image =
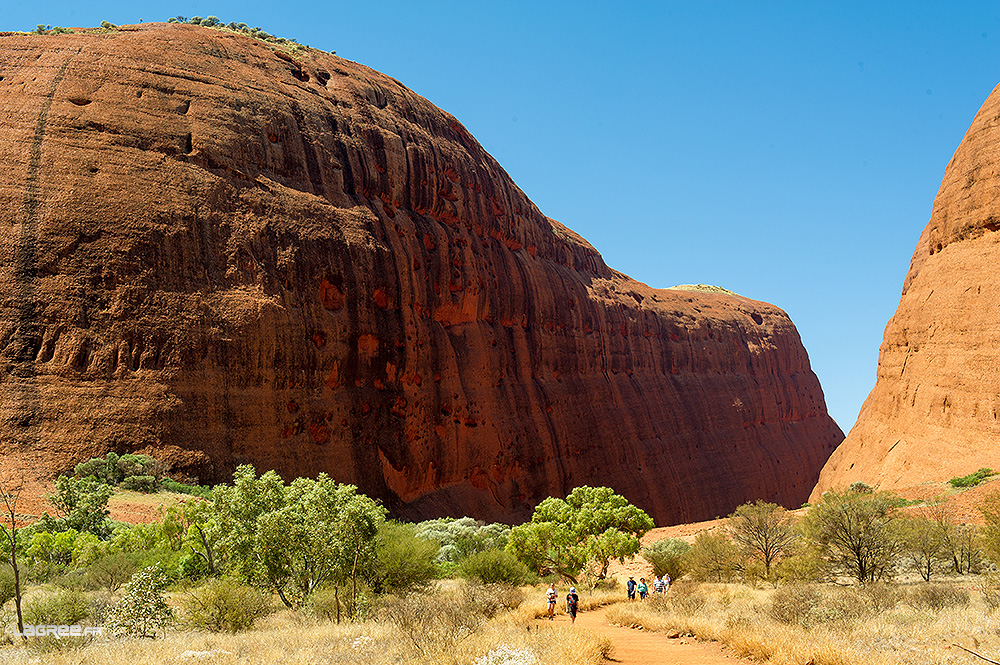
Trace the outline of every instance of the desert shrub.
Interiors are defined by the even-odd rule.
[[[15,581],[12,569],[8,565],[0,566],[0,608],[15,597]]]
[[[436,595],[413,593],[401,598],[391,599],[385,603],[381,611],[381,619],[395,628],[420,656],[425,657],[439,650],[452,652],[459,643],[480,629],[487,618],[469,600],[468,593],[457,596],[440,594]]]
[[[618,590],[622,585],[616,577],[607,577],[605,578],[598,578],[591,580],[587,580],[589,588],[594,591],[613,591]]]
[[[680,539],[671,539],[657,541],[645,547],[641,551],[642,556],[653,566],[653,574],[657,576],[669,575],[675,581],[686,573],[685,556],[691,548],[690,544]]]
[[[163,465],[148,455],[136,454],[127,454],[119,456],[117,465],[122,481],[131,476],[153,476],[157,478],[161,475]]]
[[[116,593],[125,582],[129,580],[138,569],[138,565],[135,557],[123,552],[114,552],[98,559],[91,564],[87,571],[87,575],[92,585],[105,589],[112,594]]]
[[[42,624],[51,625],[71,625],[78,624],[90,615],[90,604],[85,594],[77,590],[66,589],[34,597],[24,603],[23,614],[25,624],[36,625]]]
[[[683,559],[692,578],[699,581],[714,581],[718,582],[731,581],[738,573],[742,562],[740,553],[735,543],[722,533],[701,532],[696,538],[694,543]]]
[[[464,591],[469,610],[488,618],[492,618],[502,612],[515,609],[523,603],[526,597],[524,592],[519,588],[509,584],[486,584],[468,583]]]
[[[369,570],[367,577],[369,583],[377,593],[400,593],[423,588],[435,577],[437,570],[435,562],[439,549],[438,544],[417,535],[416,526],[392,521],[388,521],[379,525],[376,537],[376,560]]]
[[[105,29],[114,29],[118,27],[114,24],[106,20],[102,20],[104,21],[101,21],[100,26]]]
[[[977,586],[984,603],[989,611],[994,611],[1000,608],[1000,580],[996,574],[989,574],[980,576]]]
[[[313,615],[327,620],[339,622],[342,617],[350,617],[355,620],[364,621],[370,616],[375,606],[376,597],[368,587],[359,587],[356,595],[347,585],[339,586],[330,585],[319,589],[310,597],[309,610]]]
[[[249,629],[257,619],[266,615],[270,610],[270,604],[259,590],[231,578],[210,580],[205,584],[191,591],[183,601],[184,623],[190,627],[215,632],[236,632]]]
[[[923,584],[909,590],[907,594],[907,602],[914,607],[926,609],[937,612],[949,607],[967,607],[970,601],[970,592],[966,589],[947,584]]]
[[[471,580],[476,580],[484,584],[506,584],[518,586],[527,582],[530,577],[529,569],[513,555],[505,550],[491,550],[470,555],[459,564],[458,569],[462,577]]]
[[[892,584],[882,582],[864,586],[862,591],[868,599],[876,613],[880,613],[888,611],[894,608],[901,602],[905,595],[903,591],[898,587]]]
[[[849,489],[850,492],[861,494],[870,494],[874,492],[874,488],[870,485],[862,481],[855,481],[850,484]]]
[[[666,598],[666,602],[671,609],[680,613],[691,615],[696,613],[705,606],[707,599],[700,585],[691,581],[684,580],[672,584]],[[662,594],[654,594],[649,598],[662,599]]]
[[[167,578],[158,567],[152,566],[140,571],[134,575],[126,586],[123,597],[110,611],[106,625],[111,633],[117,636],[132,637],[155,637],[157,631],[163,629],[173,621],[173,612],[164,600],[163,592],[168,582]]]
[[[45,562],[53,564],[65,565],[71,562],[75,544],[79,533],[75,530],[70,529],[65,531],[54,533],[43,531],[35,533],[31,536],[26,552],[27,557],[32,563]]]
[[[158,489],[158,484],[155,478],[150,475],[133,475],[125,477],[121,485],[122,489],[146,493],[155,493]]]
[[[800,585],[794,585],[779,588],[772,594],[770,606],[768,612],[769,616],[776,621],[788,624],[795,624],[805,627],[810,626],[810,611],[821,602],[821,595],[814,586]]]
[[[952,478],[948,482],[952,487],[961,488],[973,487],[979,485],[986,479],[996,474],[991,468],[982,468],[965,476]]]
[[[809,621],[810,625],[825,623],[835,623],[845,627],[850,627],[855,625],[864,617],[871,613],[871,604],[869,598],[861,590],[854,588],[832,588],[824,595],[821,603],[813,608],[809,615]]]
[[[178,577],[189,580],[199,580],[207,577],[210,573],[207,563],[204,558],[196,554],[190,553],[185,553],[180,559],[177,568]]]
[[[417,524],[416,536],[436,542],[441,546],[437,558],[441,562],[458,562],[471,554],[496,549],[504,549],[508,540],[511,527],[498,523],[486,524],[469,517],[456,518],[444,518],[424,521]]]
[[[211,499],[212,495],[212,490],[210,486],[206,485],[188,484],[179,482],[170,478],[163,478],[159,486],[168,491],[195,496],[207,499]]]

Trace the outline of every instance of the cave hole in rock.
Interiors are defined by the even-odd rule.
[[[759,325],[763,323],[763,318],[759,313],[753,312],[752,314],[751,312],[751,317],[754,322]]]

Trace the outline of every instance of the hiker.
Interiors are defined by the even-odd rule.
[[[626,584],[627,596],[629,601],[635,601],[635,596],[637,583],[635,581],[633,576],[629,576],[629,578]]]
[[[566,599],[567,607],[567,612],[571,618],[571,623],[575,623],[575,619],[577,614],[579,598],[576,592],[575,587],[571,587]]]
[[[671,579],[668,573],[664,576],[664,580],[665,586],[664,591],[665,595],[669,590],[670,585],[671,583]]]
[[[654,593],[660,594],[664,593],[665,589],[665,585],[663,579],[658,575],[655,580],[653,585]]]
[[[646,583],[645,578],[640,578],[640,583],[636,586],[639,594],[640,600],[645,600],[648,593],[648,586]]]
[[[555,584],[553,581],[548,589],[546,593],[548,608],[548,617],[550,620],[554,620],[554,613],[557,601],[557,595],[558,595]]]

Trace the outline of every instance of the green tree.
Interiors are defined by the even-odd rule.
[[[902,541],[897,510],[901,503],[899,497],[883,492],[860,494],[849,490],[841,492],[830,491],[824,494],[821,501],[810,509],[803,521],[805,533],[817,544],[827,559],[836,567],[855,578],[862,584],[870,584],[892,576],[892,570],[902,549]]]
[[[42,561],[52,564],[65,565],[71,563],[78,534],[76,530],[70,529],[65,531],[53,533],[45,531],[37,532],[33,534],[26,550],[26,555],[32,563]]]
[[[692,546],[683,540],[674,538],[668,538],[651,543],[641,550],[641,554],[653,567],[653,574],[657,576],[669,575],[674,580],[681,578],[687,570],[685,558]]]
[[[52,519],[46,512],[41,520],[43,528],[50,531],[61,531],[73,529],[79,532],[90,532],[103,539],[108,537],[111,531],[108,515],[107,503],[114,491],[110,486],[93,478],[81,478],[62,475],[55,480],[55,492],[46,495],[46,499],[53,505],[59,515],[59,519]]]
[[[374,562],[377,528],[384,519],[385,509],[366,496],[358,493],[354,486],[338,484],[322,473],[317,479],[298,478],[286,486],[275,472],[269,471],[258,478],[252,466],[242,464],[235,473],[233,486],[220,486],[215,489],[213,511],[221,535],[217,549],[224,554],[227,566],[250,582],[262,585],[274,591],[287,607],[301,607],[321,584],[330,583],[338,586],[350,582],[352,597],[356,596],[358,574]]]
[[[942,531],[937,523],[925,516],[917,515],[901,519],[900,526],[900,532],[906,557],[915,569],[925,581],[929,581],[939,560],[948,554]]]
[[[106,624],[112,634],[119,636],[134,637],[155,637],[157,631],[164,628],[174,620],[173,612],[164,599],[164,592],[169,580],[157,566],[151,566],[140,571],[133,576],[125,587],[122,599],[114,606],[109,614]]]
[[[189,549],[192,555],[202,560],[206,572],[210,575],[216,575],[216,558],[215,551],[221,535],[212,510],[212,504],[202,499],[189,499],[171,504],[164,512],[161,529],[162,534],[173,550]]]
[[[508,549],[531,569],[542,575],[553,572],[576,584],[579,574],[588,563],[593,562],[598,570],[597,579],[605,579],[611,559],[623,560],[638,553],[641,546],[640,538],[653,527],[653,521],[648,515],[609,488],[581,486],[573,490],[565,500],[552,497],[547,498],[536,507],[531,521],[513,528],[508,539]]]
[[[774,563],[786,553],[795,540],[796,534],[787,516],[786,510],[779,505],[758,500],[754,503],[747,503],[738,507],[727,519],[727,527],[732,538],[746,557],[758,560],[763,566],[763,578],[772,581],[772,568]]]
[[[403,593],[424,587],[433,579],[437,572],[435,560],[440,548],[438,544],[417,535],[417,526],[393,521],[387,521],[379,525],[377,537],[375,562],[367,569],[365,577],[375,593]]]
[[[456,563],[473,553],[505,548],[512,527],[498,523],[488,524],[470,517],[454,518],[447,517],[417,523],[417,536],[440,543],[439,561]]]

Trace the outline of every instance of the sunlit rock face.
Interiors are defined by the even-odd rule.
[[[825,467],[813,495],[860,480],[887,489],[907,487],[930,481],[942,481],[986,467],[1000,470],[1000,282],[997,271],[1000,254],[1000,87],[988,97],[947,167],[930,219],[917,244],[896,313],[888,323],[880,350],[877,383],[863,406],[856,425]]]
[[[583,484],[612,486],[665,523],[713,517],[755,497],[795,506],[805,499],[830,451],[841,440],[794,326],[783,310],[726,293],[653,289],[607,267],[596,250],[572,231],[543,215],[457,120],[385,75],[327,53],[282,48],[240,35],[192,26],[155,24],[108,34],[0,37],[0,197],[0,434],[6,459],[50,475],[109,450],[150,452],[203,481],[223,481],[237,464],[248,462],[288,477],[326,472],[382,499],[399,516],[414,518],[451,514],[503,520],[524,519],[539,500]]]

